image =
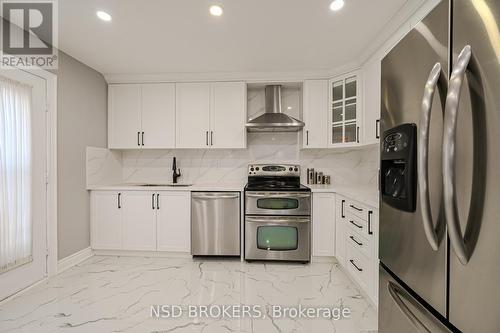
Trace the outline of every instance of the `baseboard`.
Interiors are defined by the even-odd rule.
[[[127,250],[102,250],[94,249],[92,251],[94,255],[99,256],[116,256],[139,257],[150,257],[173,258],[187,258],[191,259],[192,257],[189,252],[179,252],[157,251],[149,251]]]
[[[72,267],[93,256],[94,254],[91,248],[89,247],[82,250],[62,259],[58,261],[57,268],[57,272],[58,274]]]

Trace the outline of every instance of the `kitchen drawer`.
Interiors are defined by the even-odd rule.
[[[346,235],[346,242],[351,245],[355,248],[359,250],[367,259],[372,260],[373,258],[373,251],[372,246],[373,244],[371,240],[357,232],[355,232],[351,229],[348,229]]]
[[[358,217],[359,218],[365,220],[367,220],[368,216],[368,208],[365,206],[355,201],[351,200],[347,200],[346,203],[346,209],[347,213],[351,214]]]
[[[363,290],[369,294],[371,291],[371,284],[370,282],[373,276],[372,271],[372,266],[369,260],[358,250],[353,246],[349,243],[347,243],[346,248],[346,261],[347,269],[352,276],[360,286]]]
[[[367,225],[368,227],[367,221],[363,220],[356,216],[351,214],[346,214],[346,225],[348,226],[348,230],[350,229],[354,231],[364,235],[367,234]]]

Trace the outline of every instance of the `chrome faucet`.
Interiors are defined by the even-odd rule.
[[[176,184],[177,182],[177,180],[181,175],[180,169],[177,169],[176,162],[176,157],[173,157],[173,164],[172,168],[173,172],[173,183]]]

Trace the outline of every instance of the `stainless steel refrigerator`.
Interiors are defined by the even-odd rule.
[[[451,0],[441,2],[410,32],[400,41],[382,61],[381,152],[380,177],[380,244],[379,333],[420,332],[500,332],[500,33],[500,0]]]

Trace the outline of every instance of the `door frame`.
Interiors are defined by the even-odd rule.
[[[47,248],[46,277],[42,281],[57,274],[58,251],[57,248],[58,244],[57,239],[57,149],[57,74],[37,67],[30,69],[13,68],[10,70],[19,70],[39,77],[46,80],[46,95],[47,111],[46,122],[47,140],[46,144],[47,160],[46,173],[47,189],[46,230],[46,244]],[[28,287],[9,297],[2,301],[2,303],[23,292],[33,286]]]

